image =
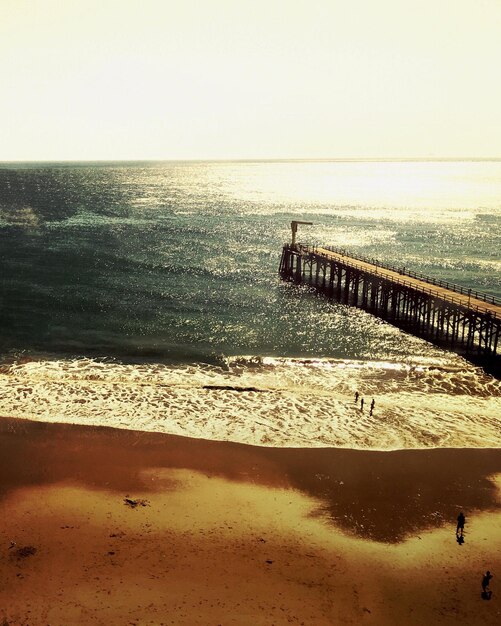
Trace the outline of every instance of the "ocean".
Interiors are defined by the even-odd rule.
[[[332,245],[501,297],[501,161],[340,161],[0,163],[0,415],[46,421],[93,424],[271,446],[389,449],[439,447],[499,447],[501,443],[501,384],[459,356],[406,333],[366,312],[316,296],[310,289],[282,282],[277,274],[282,245],[289,240],[291,219],[314,222],[299,229],[299,242]],[[356,390],[365,399],[366,411],[353,401]],[[366,409],[374,398],[373,415]]]

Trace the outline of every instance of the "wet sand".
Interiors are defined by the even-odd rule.
[[[56,625],[83,624],[362,624],[497,624],[501,622],[501,450],[427,450],[378,452],[332,449],[271,449],[112,429],[40,423],[2,418],[0,422],[0,616],[5,624]],[[455,537],[455,518],[461,509],[466,513],[465,543],[459,546]],[[481,578],[488,568],[493,574],[491,600],[481,598]],[[134,509],[126,503],[125,497],[139,502]]]

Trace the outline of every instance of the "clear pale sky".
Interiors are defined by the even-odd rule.
[[[17,0],[0,0],[0,160],[309,158],[501,157],[501,0]]]

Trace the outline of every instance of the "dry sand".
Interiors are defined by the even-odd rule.
[[[108,429],[35,423],[4,418],[0,420],[0,623],[38,625],[107,624],[223,624],[501,624],[501,450],[444,450],[377,452],[331,449],[273,449]],[[465,543],[459,546],[455,537],[455,518],[462,508],[467,517]],[[493,573],[491,600],[481,599],[481,577],[487,568]],[[132,509],[123,498],[145,501]]]

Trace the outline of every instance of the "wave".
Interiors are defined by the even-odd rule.
[[[0,366],[0,415],[43,421],[105,426],[278,447],[340,447],[381,450],[440,447],[501,447],[501,386],[499,382],[460,359],[415,359],[405,362],[286,358],[239,355],[225,358],[221,365],[193,364],[180,366],[155,363],[130,364],[89,359],[22,359]],[[364,410],[354,400],[356,391],[366,400]],[[375,403],[373,414],[368,408],[373,398]]]

